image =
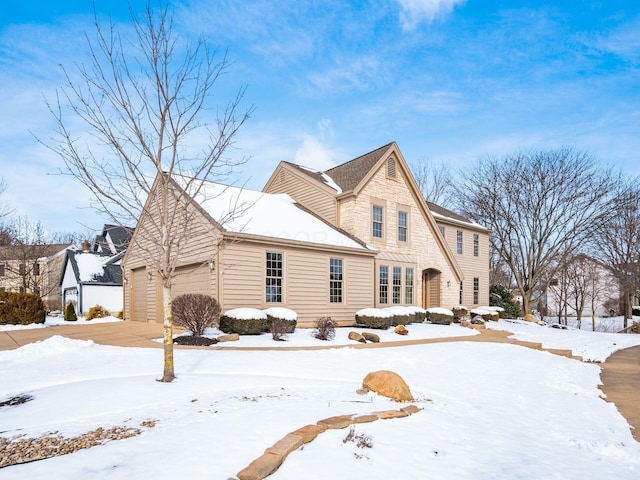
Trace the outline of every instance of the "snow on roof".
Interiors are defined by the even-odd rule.
[[[335,182],[333,178],[324,172],[300,165],[297,165],[301,168],[321,176],[325,184],[337,191],[337,194],[341,194],[343,192],[339,185]]]
[[[80,281],[87,282],[94,280],[94,279],[103,275],[106,261],[108,261],[109,257],[102,256],[89,252],[77,252],[75,258],[78,268]]]
[[[310,243],[360,249],[366,249],[354,240],[298,206],[292,198],[285,194],[271,194],[243,189],[211,182],[205,182],[195,201],[228,231]],[[184,184],[184,177],[175,177],[179,184]]]

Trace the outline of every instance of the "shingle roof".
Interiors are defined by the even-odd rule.
[[[83,284],[99,284],[122,285],[122,270],[121,265],[110,262],[113,256],[109,254],[106,255],[93,252],[69,251],[67,254],[73,269],[76,281]],[[95,260],[94,265],[89,266],[89,271],[82,271],[88,267],[85,261],[81,262],[78,260],[87,258],[88,255]],[[101,267],[98,271],[94,271],[95,263],[99,263]],[[90,279],[85,278],[89,275]]]
[[[70,244],[38,244],[36,245],[6,246],[0,247],[0,259],[5,260],[14,260],[33,259],[53,256],[67,248],[70,247]]]
[[[445,217],[446,217],[463,222],[471,224],[475,223],[469,219],[458,214],[441,206],[431,202],[427,201],[427,204],[432,213]]]
[[[357,187],[387,150],[391,147],[392,142],[375,150],[342,164],[330,169],[325,172],[328,175],[339,185],[343,192],[351,191]]]
[[[117,225],[105,224],[103,227],[102,235],[98,235],[94,243],[94,250],[97,250],[98,245],[105,251],[111,251],[110,247],[106,239],[107,235],[111,238],[116,251],[110,253],[118,253],[126,249],[133,235],[134,228]]]

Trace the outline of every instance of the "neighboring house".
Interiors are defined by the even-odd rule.
[[[184,206],[196,217],[189,235],[191,245],[181,253],[172,286],[172,297],[189,292],[207,293],[216,297],[224,310],[241,307],[263,308],[281,306],[296,310],[300,326],[312,326],[318,317],[329,316],[343,325],[354,322],[356,310],[373,306],[411,305],[451,307],[459,303],[459,283],[464,280],[463,271],[439,230],[397,145],[392,143],[325,172],[319,172],[286,162],[279,164],[262,192],[254,192],[207,182],[196,199],[187,194]],[[147,205],[123,260],[125,283],[125,319],[161,322],[161,286],[148,256],[150,231],[147,227],[156,213]],[[221,224],[230,205],[242,205],[243,214]],[[174,198],[184,198],[180,177],[173,181]]]
[[[581,317],[589,317],[594,313],[598,318],[623,314],[622,302],[623,298],[623,293],[618,280],[613,270],[603,263],[587,255],[579,254],[570,263],[558,272],[554,278],[550,280],[545,297],[546,301],[547,315],[562,318],[577,316],[577,311],[581,310]]]
[[[441,232],[459,264],[464,276],[459,285],[459,304],[471,307],[482,305],[489,305],[489,291],[490,287],[489,270],[489,242],[490,230],[458,214],[431,202],[426,202],[435,219]]]
[[[123,252],[127,247],[133,235],[134,228],[116,225],[105,224],[101,234],[96,237],[92,246],[91,251],[99,253],[109,253],[114,255]]]
[[[123,296],[121,260],[124,252],[115,254],[90,252],[90,243],[84,242],[82,251],[67,251],[61,276],[59,277],[62,299],[62,304],[66,306],[70,302],[74,303],[77,314],[86,314],[92,306],[99,305],[109,311],[112,315],[116,315],[123,310]]]
[[[77,247],[69,244],[37,244],[35,245],[20,245],[0,247],[0,290],[7,291],[34,293],[41,296],[48,310],[56,310],[61,308],[59,280],[66,252],[71,251]]]

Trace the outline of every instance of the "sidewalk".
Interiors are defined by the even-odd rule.
[[[56,334],[69,338],[83,340],[92,340],[98,344],[127,347],[154,348],[163,348],[162,344],[152,340],[163,337],[162,324],[125,321],[110,323],[100,323],[78,326],[59,326],[22,330],[0,331],[0,350],[11,350],[30,343],[44,340]],[[606,401],[613,402],[632,427],[632,433],[635,439],[640,442],[640,346],[625,349],[614,353],[601,365],[602,369],[601,377],[603,384],[601,388],[606,396]],[[472,336],[414,340],[404,340],[374,344],[352,344],[350,348],[387,348],[403,346],[457,341],[478,342],[509,343],[539,350],[543,350],[540,343],[524,342],[509,339],[510,332],[494,330],[480,330],[481,334]],[[344,346],[325,346],[321,347],[260,347],[253,350],[311,350],[340,348]],[[246,350],[246,347],[196,347],[175,345],[176,349],[205,349]],[[578,360],[583,359],[572,356],[571,351],[563,350],[544,349],[545,351]],[[180,329],[173,332],[179,333]]]

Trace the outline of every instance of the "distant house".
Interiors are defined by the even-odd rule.
[[[56,310],[61,308],[59,280],[66,251],[73,251],[76,247],[69,244],[34,244],[32,245],[16,245],[0,247],[0,290],[7,291],[34,293],[42,297],[47,309]]]
[[[123,287],[121,262],[134,230],[133,228],[106,224],[103,228],[101,234],[97,236],[92,244],[87,241],[83,242],[82,251],[68,251],[64,261],[64,267],[59,277],[62,305],[72,302],[76,305],[77,314],[86,314],[92,306],[99,305],[115,315],[123,310]]]
[[[465,273],[440,230],[437,222],[423,198],[397,145],[391,143],[324,172],[285,162],[278,165],[262,192],[254,192],[207,182],[198,196],[185,195],[179,177],[173,178],[174,198],[187,198],[184,205],[196,218],[189,248],[179,258],[172,290],[173,296],[188,292],[199,292],[215,296],[225,310],[240,307],[266,308],[280,305],[298,312],[300,326],[311,326],[319,316],[330,316],[342,324],[354,323],[354,311],[371,306],[416,305],[424,307],[453,306],[460,303],[460,283],[465,280]],[[160,285],[147,252],[154,212],[148,207],[138,223],[132,242],[123,259],[125,282],[125,318],[142,321],[161,321]],[[477,303],[488,303],[488,259],[486,273],[478,274]],[[229,205],[246,205],[243,215],[228,222],[221,221],[228,213]],[[485,234],[488,230],[465,224],[467,230]]]

